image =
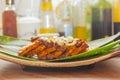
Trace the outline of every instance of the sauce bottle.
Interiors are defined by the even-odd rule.
[[[73,15],[73,25],[74,23],[73,35],[75,38],[79,38],[86,41],[87,39],[87,33],[86,20],[86,14],[85,9],[86,11],[86,7],[85,2],[86,4],[85,0],[77,0],[74,5],[73,12],[74,12]]]
[[[2,19],[3,29],[3,35],[7,36],[16,37],[17,39],[17,25],[16,16],[14,4],[14,0],[6,0],[6,5],[7,5],[5,10],[4,11],[2,15]]]
[[[114,29],[114,34],[118,33],[119,31],[120,33],[120,0],[113,0],[113,17]]]
[[[42,0],[41,8],[42,12],[41,18],[42,22],[41,26],[39,30],[39,33],[42,34],[55,33],[56,33],[56,29],[54,24],[54,20],[53,11],[52,4],[51,0]]]
[[[106,37],[109,36],[113,35],[112,34],[112,8],[110,7],[112,7],[109,1],[105,0],[98,0],[98,1],[92,8],[92,40],[93,40]]]

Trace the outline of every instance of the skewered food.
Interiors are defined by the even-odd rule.
[[[41,60],[49,60],[63,58],[70,56],[73,56],[87,51],[88,49],[88,44],[84,41],[80,39],[78,39],[71,37],[63,38],[65,37],[52,37],[48,38],[44,37],[33,37],[31,40],[32,43],[24,47],[19,51],[19,55],[22,56],[28,57],[32,57],[36,55],[37,55],[38,59]]]

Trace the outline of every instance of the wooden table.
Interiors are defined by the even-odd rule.
[[[6,61],[0,60],[0,80],[45,80],[43,79],[48,80],[120,80],[120,57],[117,57],[106,61],[95,64],[96,65],[92,68],[83,68],[79,67],[73,68],[55,69],[38,68],[27,68],[24,70],[22,69],[20,65],[12,63]]]

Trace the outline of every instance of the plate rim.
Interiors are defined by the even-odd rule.
[[[120,50],[107,54],[106,55],[95,58],[90,59],[86,60],[75,61],[71,62],[52,62],[38,61],[32,61],[20,59],[6,55],[2,54],[0,54],[0,59],[1,59],[11,62],[22,65],[27,66],[35,67],[39,67],[54,68],[60,68],[69,67],[73,67],[84,66],[93,64],[99,62],[109,59],[113,57],[115,57],[119,55],[120,55]]]

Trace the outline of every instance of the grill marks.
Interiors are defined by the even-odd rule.
[[[33,56],[37,53],[38,54],[47,47],[43,46],[45,45],[40,45],[42,46],[39,46],[36,48],[32,50],[28,53],[28,57],[32,57]]]
[[[57,42],[50,41],[42,39],[37,37],[36,39],[33,38],[32,43],[24,47],[19,51],[19,55],[22,56],[33,57],[31,56],[37,55],[39,60],[48,60],[55,59],[64,58],[70,56],[76,55],[82,53],[86,51],[88,47],[87,43],[85,41],[78,39],[80,40],[76,40],[76,43],[73,45],[68,45],[70,46],[66,45],[58,45]],[[71,41],[70,43],[72,43]]]
[[[34,42],[24,47],[19,51],[19,55],[22,56],[24,56],[28,53],[30,53],[28,52],[38,47],[40,43],[41,42],[37,41],[35,42]]]

